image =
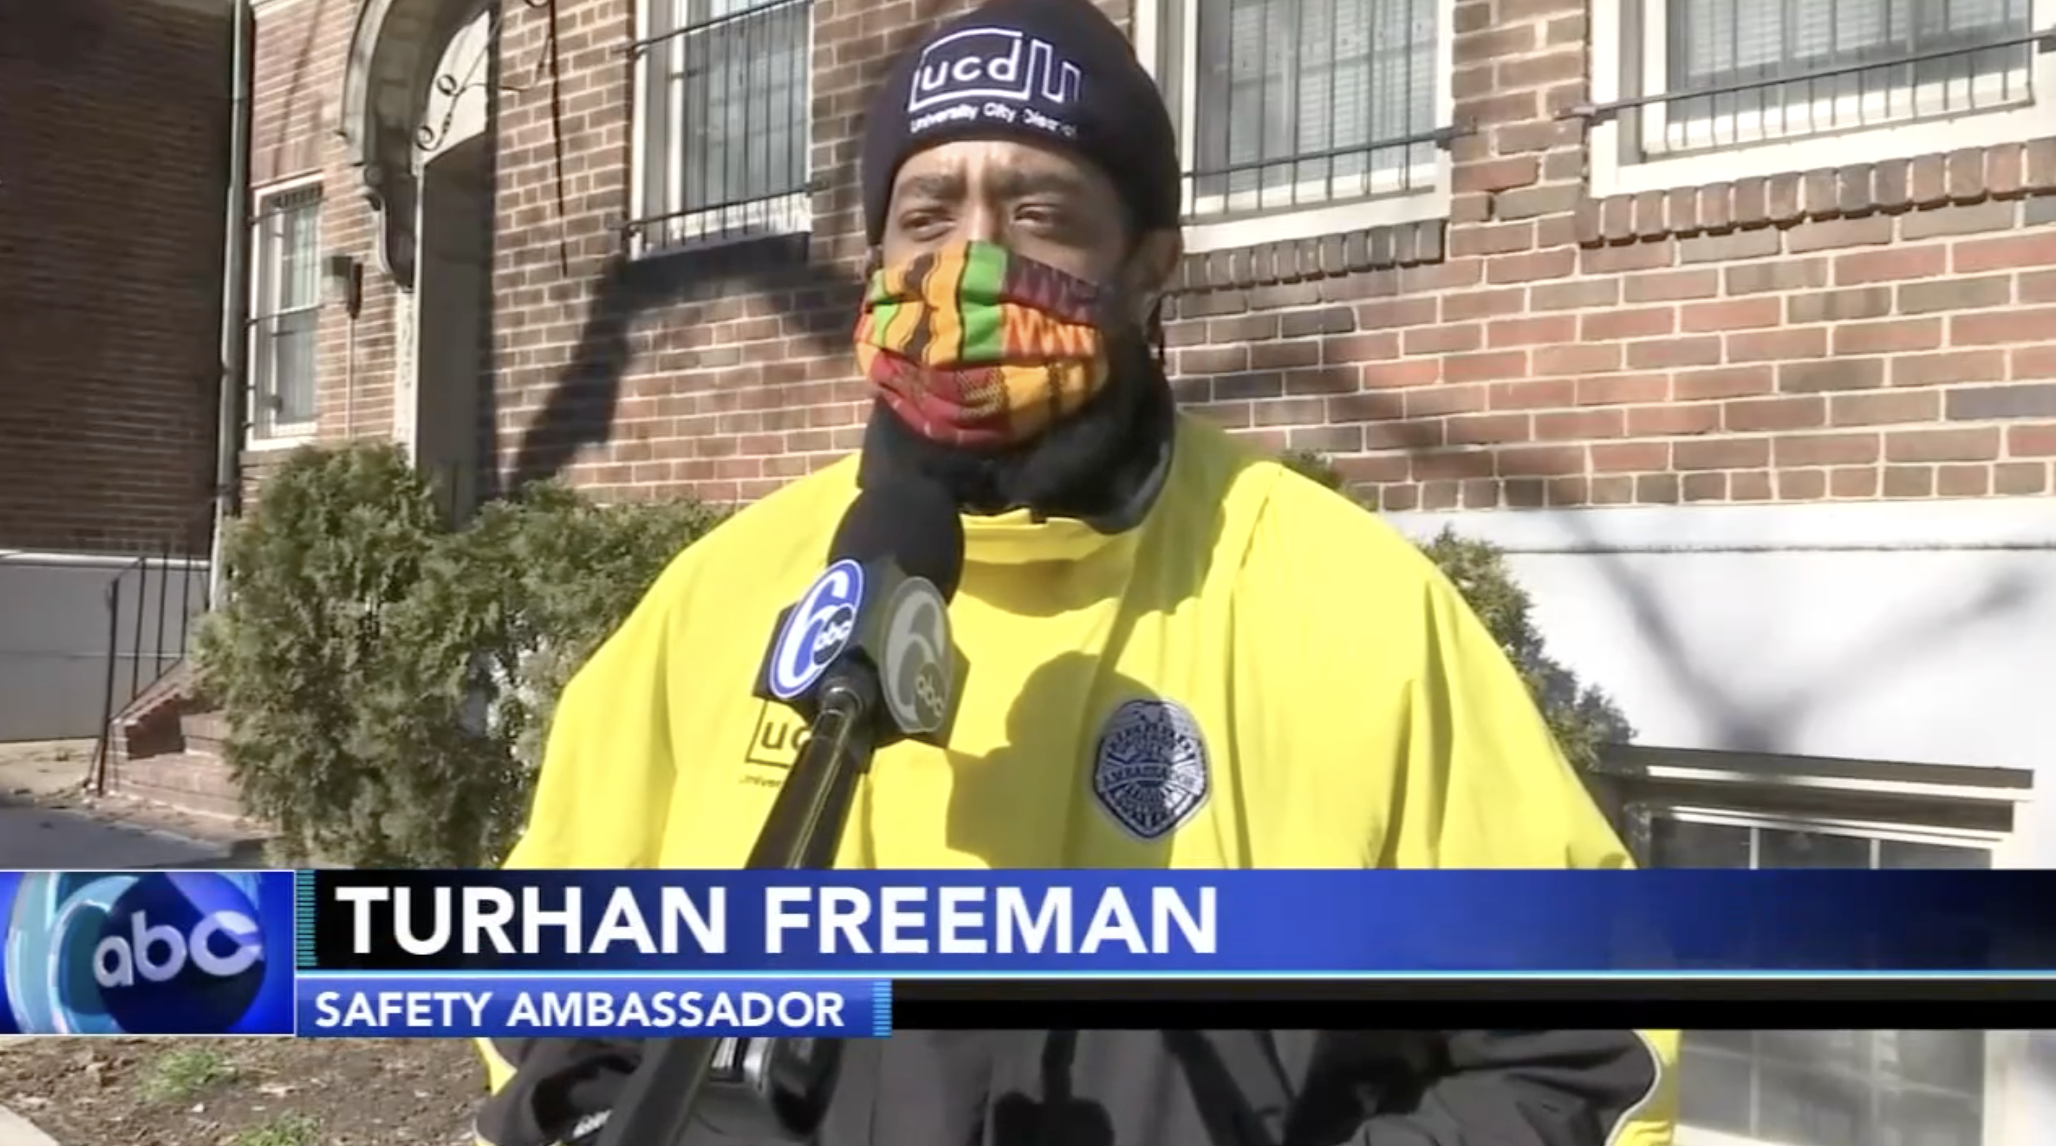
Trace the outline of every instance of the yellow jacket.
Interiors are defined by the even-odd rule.
[[[1110,537],[1072,521],[968,517],[966,571],[950,617],[969,672],[948,750],[906,742],[881,750],[858,794],[837,865],[846,868],[1626,868],[1630,859],[1560,752],[1507,657],[1432,562],[1375,516],[1192,419],[1182,419],[1166,489],[1141,527]],[[566,690],[554,719],[531,821],[508,866],[536,868],[733,868],[742,866],[803,731],[796,718],[749,695],[775,619],[823,567],[829,539],[856,490],[854,457],[770,495],[682,553]],[[1670,1140],[1676,1032],[1643,1032],[1660,1082],[1612,1137],[1618,1146],[1657,1146]]]

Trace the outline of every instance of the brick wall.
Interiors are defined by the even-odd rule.
[[[2028,196],[2056,189],[2056,141],[1598,202],[1586,195],[1586,124],[1560,114],[1586,101],[1586,22],[1582,0],[1469,0],[1455,7],[1456,118],[1476,127],[1453,146],[1455,202],[1442,251],[1416,265],[1328,274],[1336,260],[1287,259],[1284,252],[1195,260],[1172,332],[1184,393],[1210,415],[1273,443],[1343,454],[1342,469],[1389,510],[2046,494],[2056,440],[2056,357],[2042,339],[2056,278],[2056,200]]]
[[[231,36],[226,4],[67,0],[61,4],[0,4],[0,353],[0,548],[123,554],[202,544],[213,474]]]
[[[389,278],[372,270],[376,249],[372,211],[359,192],[361,180],[347,165],[337,133],[342,83],[359,5],[351,0],[261,0],[255,9],[251,168],[254,210],[261,210],[267,191],[312,180],[321,185],[320,250],[353,253],[367,262],[364,301],[355,319],[330,305],[320,315],[317,403],[321,437],[330,440],[390,433],[392,417],[396,289]],[[254,494],[263,476],[284,454],[258,443],[241,454],[246,494]]]
[[[1168,328],[1181,395],[1192,408],[1270,443],[1326,450],[1385,509],[2047,494],[2056,447],[2056,353],[2036,337],[2056,308],[2055,141],[1600,202],[1585,194],[1586,122],[1560,115],[1586,100],[1586,22],[1582,0],[1465,0],[1454,7],[1457,115],[1472,128],[1453,145],[1454,201],[1450,220],[1188,258]],[[958,1],[815,0],[814,235],[804,244],[769,241],[649,260],[627,260],[621,224],[629,213],[631,0],[558,0],[554,6],[503,2],[491,418],[502,472],[562,474],[612,499],[690,492],[718,500],[754,497],[851,449],[866,404],[846,351],[862,248],[853,140],[873,81],[927,21],[967,6]],[[389,417],[390,340],[376,276],[357,338],[355,432],[379,433]],[[284,10],[315,27],[309,77],[339,68],[338,19],[318,0],[300,0]],[[326,246],[371,249],[360,204],[331,195]],[[323,432],[340,433],[338,319],[324,324]],[[310,163],[346,186],[332,142]]]

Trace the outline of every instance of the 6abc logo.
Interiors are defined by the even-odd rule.
[[[954,685],[955,661],[945,598],[929,580],[911,577],[898,587],[886,611],[881,690],[889,713],[901,732],[920,737],[940,732],[950,718],[950,693]]]
[[[809,690],[852,640],[858,610],[863,602],[865,575],[863,567],[855,561],[842,559],[825,570],[789,614],[775,646],[767,675],[769,691],[779,700],[791,702]]]
[[[17,1029],[25,1033],[88,1034],[227,1033],[249,1012],[264,983],[268,951],[258,919],[258,877],[248,873],[182,872],[140,873],[42,872],[23,874],[7,924],[5,966],[6,999]]]

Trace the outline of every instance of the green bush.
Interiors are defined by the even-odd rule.
[[[246,809],[275,826],[288,860],[317,849],[354,862],[399,862],[406,854],[405,842],[392,841],[380,826],[393,807],[389,781],[381,774],[383,733],[369,717],[362,699],[383,689],[398,651],[384,633],[389,613],[411,593],[438,546],[440,514],[428,487],[395,449],[362,448],[331,453],[309,449],[294,452],[266,483],[256,506],[225,538],[223,549],[225,603],[197,634],[202,693],[222,707],[230,722],[229,757]]]
[[[603,507],[555,484],[484,506],[462,530],[447,528],[429,485],[393,446],[298,450],[266,481],[256,504],[224,539],[225,602],[198,637],[202,690],[229,718],[228,757],[249,811],[276,827],[281,862],[317,856],[357,866],[485,866],[503,859],[522,823],[552,706],[571,674],[628,613],[672,556],[720,522],[722,512],[688,501]],[[1425,547],[1512,656],[1572,762],[1588,768],[1603,745],[1632,735],[1612,703],[1549,658],[1530,618],[1530,603],[1493,547],[1445,533]],[[1285,462],[1334,489],[1343,477],[1319,455],[1300,453]]]
[[[1569,760],[1582,771],[1595,765],[1606,744],[1630,742],[1635,732],[1613,701],[1600,689],[1579,682],[1575,675],[1547,654],[1543,638],[1532,623],[1532,600],[1513,578],[1503,553],[1487,542],[1459,537],[1447,527],[1421,549],[1447,576],[1515,664]],[[1288,451],[1280,459],[1285,465],[1331,489],[1347,493],[1344,477],[1326,457],[1309,451]]]
[[[222,706],[229,723],[228,757],[249,812],[275,826],[280,858],[288,863],[314,855],[358,866],[482,866],[504,857],[524,814],[549,710],[570,672],[622,619],[671,557],[719,521],[720,513],[691,501],[604,508],[551,484],[485,507],[460,531],[446,528],[428,484],[391,445],[355,445],[337,450],[300,450],[266,481],[256,504],[224,540],[225,604],[201,630],[198,656],[203,692]]]

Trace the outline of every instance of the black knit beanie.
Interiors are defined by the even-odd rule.
[[[874,99],[865,122],[861,164],[867,231],[871,244],[881,242],[896,171],[915,152],[948,140],[1003,138],[1024,140],[1072,149],[1104,171],[1124,199],[1138,230],[1173,228],[1179,224],[1182,199],[1176,137],[1164,100],[1122,31],[1088,0],[993,0],[935,30],[900,59]]]

